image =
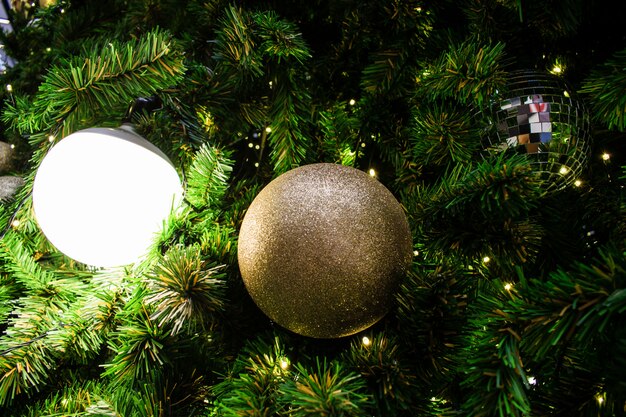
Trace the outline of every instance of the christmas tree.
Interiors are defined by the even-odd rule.
[[[0,414],[4,416],[626,416],[626,301],[624,132],[626,125],[626,33],[623,26],[624,5],[577,1],[467,0],[311,1],[134,0],[12,2],[2,40],[7,60],[2,76],[2,117],[0,238]],[[368,173],[389,189],[402,206],[410,225],[412,258],[385,306],[388,313],[376,324],[348,336],[324,339],[295,333],[270,319],[254,302],[242,280],[237,254],[239,229],[254,198],[274,179],[301,166],[321,162],[347,165]],[[32,193],[35,174],[49,151],[72,133],[92,127],[118,128],[124,122],[166,154],[183,180],[184,200],[169,215],[143,256],[131,265],[102,269],[73,260],[50,243],[34,215]],[[97,195],[59,184],[58,201],[100,200]],[[314,312],[303,309],[292,314],[315,320]],[[305,268],[314,271],[320,261],[314,255]],[[292,293],[269,293],[276,300],[288,299]],[[521,81],[534,90],[514,90]]]

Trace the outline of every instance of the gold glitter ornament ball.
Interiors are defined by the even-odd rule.
[[[239,236],[238,259],[242,278],[251,297],[262,311],[276,323],[298,334],[316,338],[336,338],[351,335],[369,327],[382,318],[390,307],[394,292],[412,259],[412,240],[407,220],[402,208],[391,193],[379,182],[365,173],[354,168],[333,164],[321,163],[299,167],[276,178],[261,191],[249,207],[242,224]]]

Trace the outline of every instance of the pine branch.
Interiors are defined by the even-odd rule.
[[[454,99],[463,104],[475,104],[479,107],[495,94],[498,89],[502,89],[506,83],[505,73],[502,68],[504,57],[504,44],[500,43],[493,45],[482,45],[474,40],[469,40],[458,45],[454,46],[425,70],[424,75],[418,83],[417,90],[419,95],[433,101],[439,99]]]
[[[49,131],[58,125],[61,136],[65,136],[83,124],[85,119],[93,119],[98,117],[98,112],[116,110],[121,114],[136,97],[151,96],[160,90],[174,86],[180,81],[184,70],[181,53],[177,51],[172,39],[168,34],[156,30],[135,41],[124,43],[111,42],[81,57],[66,59],[49,70],[32,103],[24,99],[18,99],[15,106],[8,106],[3,115],[3,119],[21,132],[27,134],[46,130]]]
[[[271,12],[248,13],[230,6],[221,22],[221,28],[218,32],[216,53],[218,82],[229,86],[243,97],[240,106],[240,113],[246,121],[256,128],[263,127],[265,136],[271,131],[268,137],[272,149],[270,157],[276,175],[280,174],[300,165],[304,160],[310,146],[309,140],[303,132],[310,107],[310,94],[304,87],[305,60],[310,57],[310,53],[300,34],[292,23],[278,18],[276,14]],[[270,97],[258,91],[267,91],[268,87],[273,90]]]
[[[295,417],[330,416],[366,416],[370,415],[367,408],[369,397],[364,393],[365,382],[361,376],[348,372],[337,362],[330,364],[318,358],[314,369],[308,369],[300,364],[296,365],[298,376],[297,380],[288,381],[281,386],[281,400],[285,406],[291,406],[290,414]]]
[[[407,85],[406,80],[412,80],[413,66],[410,66],[409,59],[414,51],[404,48],[388,48],[388,49],[374,53],[371,58],[372,62],[364,68],[361,80],[361,88],[366,92],[373,94],[390,94],[399,96],[406,93],[402,87]]]
[[[185,325],[193,331],[197,327],[208,328],[214,320],[213,315],[225,308],[223,275],[216,273],[223,267],[215,267],[207,269],[200,258],[199,248],[194,247],[186,248],[172,248],[158,263],[149,278],[148,285],[150,292],[145,299],[145,303],[155,308],[150,320],[158,321],[159,328],[165,325],[171,328],[171,335],[178,334]]]
[[[301,38],[301,34],[296,33],[296,27],[288,22],[277,19],[272,13],[256,14],[256,19],[260,28],[260,36],[264,41],[265,49],[273,71],[272,87],[274,91],[273,100],[269,114],[269,142],[272,148],[270,158],[273,164],[275,174],[279,175],[298,166],[304,161],[311,146],[310,139],[305,136],[304,130],[310,109],[311,96],[306,88],[303,73],[306,69],[305,64],[310,55],[308,48]],[[285,57],[293,57],[293,60],[285,60]]]
[[[32,291],[43,290],[55,279],[50,272],[43,270],[33,257],[33,253],[24,247],[23,241],[13,232],[9,232],[0,241],[0,258],[5,264],[5,270],[10,273],[20,284]]]
[[[517,13],[520,23],[522,18],[522,9],[512,1],[476,0],[468,0],[463,10],[469,22],[469,27],[473,35],[485,39],[500,39],[515,35],[520,30],[511,24],[515,19]],[[521,0],[516,0],[519,4],[521,7]]]
[[[431,389],[434,394],[456,377],[456,370],[463,360],[459,350],[465,341],[463,337],[467,319],[467,307],[472,301],[472,294],[476,292],[476,282],[479,278],[476,273],[463,269],[457,265],[446,262],[431,268],[415,264],[402,284],[396,298],[398,309],[399,333],[404,345],[410,348],[413,356],[419,358],[413,365],[416,369],[418,378]]]
[[[214,262],[228,266],[235,264],[237,255],[236,246],[236,230],[227,226],[221,226],[217,223],[208,224],[203,222],[195,225],[200,231],[198,240],[200,251],[204,257]]]
[[[115,353],[115,357],[104,365],[105,370],[103,376],[111,377],[114,384],[127,387],[139,387],[143,382],[150,381],[162,374],[165,366],[171,362],[172,355],[176,355],[175,341],[171,338],[168,330],[160,327],[150,319],[149,314],[142,305],[145,294],[145,289],[137,288],[136,292],[126,304],[123,311],[119,316],[121,324],[112,334],[108,342],[109,349]]]
[[[480,296],[479,302],[474,304],[471,323],[476,330],[468,336],[469,347],[465,367],[465,374],[462,385],[469,390],[468,395],[462,406],[463,415],[471,417],[503,416],[522,417],[530,414],[530,404],[526,391],[528,382],[521,356],[519,331],[506,313],[500,309],[502,294],[489,294],[485,290]]]
[[[57,312],[58,306],[47,306],[46,302],[37,297],[24,297],[19,300],[20,308],[12,313],[16,316],[10,320],[8,329],[0,340],[0,350],[2,354],[0,358],[0,407],[12,404],[20,395],[28,395],[35,391],[38,391],[49,382],[53,371],[58,367],[56,350],[61,347],[46,340],[49,331],[60,320]]]
[[[366,336],[361,339],[356,339],[352,342],[348,351],[344,352],[342,359],[355,371],[359,373],[367,382],[369,390],[373,395],[377,410],[377,415],[397,415],[401,411],[415,411],[415,406],[419,401],[412,395],[416,386],[415,370],[408,368],[405,353],[401,352],[400,341],[383,333],[379,333],[370,338]]]
[[[310,140],[303,134],[302,130],[305,120],[302,115],[305,103],[310,98],[306,92],[295,85],[292,74],[287,73],[276,82],[274,102],[270,114],[271,121],[268,127],[271,131],[269,142],[272,148],[270,155],[273,165],[275,175],[279,175],[300,165],[305,159],[310,146]]]
[[[100,354],[104,339],[108,334],[98,331],[97,326],[91,320],[87,320],[81,315],[82,311],[71,311],[63,315],[62,319],[63,325],[48,332],[47,336],[47,340],[55,345],[62,346],[63,355],[68,362],[83,365],[87,365]]]
[[[264,54],[280,63],[284,61],[296,60],[298,63],[302,64],[311,57],[308,47],[302,37],[301,33],[297,33],[297,28],[293,23],[279,18],[277,13],[271,12],[255,13],[253,16],[261,42],[259,48]]]
[[[534,174],[524,158],[517,156],[510,158],[500,156],[473,166],[459,166],[450,172],[439,184],[428,189],[420,189],[413,195],[405,198],[410,219],[422,240],[425,252],[440,259],[443,255],[450,256],[449,251],[451,247],[459,257],[468,261],[475,261],[487,256],[506,264],[526,262],[536,254],[540,246],[541,228],[527,215],[537,206],[542,190],[538,177]]]
[[[214,147],[210,147],[204,144],[197,153],[187,175],[187,181],[186,198],[189,203],[197,209],[213,207],[223,200],[228,184],[229,177],[232,170],[233,161],[229,159],[229,153]]]
[[[250,185],[245,181],[236,181],[229,190],[227,201],[227,207],[225,212],[222,217],[224,222],[222,223],[238,230],[247,209],[260,191],[261,187],[259,184]]]
[[[412,146],[413,160],[422,166],[434,165],[439,166],[445,166],[451,162],[460,163],[470,161],[481,146],[478,130],[472,126],[472,114],[465,109],[461,110],[456,108],[435,103],[428,106],[416,106],[413,115],[413,121],[410,132],[410,142]]]
[[[217,45],[215,56],[218,61],[219,69],[222,78],[227,80],[237,88],[243,87],[247,84],[261,77],[263,73],[263,63],[252,29],[253,22],[250,15],[232,6],[225,10],[225,15],[220,21],[220,29],[217,34]]]
[[[30,411],[29,416],[56,417],[70,416],[77,417],[99,416],[102,417],[118,417],[112,406],[105,401],[106,395],[104,391],[104,387],[99,383],[95,381],[82,381],[78,380],[42,401],[30,405]]]
[[[559,270],[552,273],[547,281],[532,280],[519,291],[520,297],[511,302],[508,312],[527,322],[527,326],[524,331],[524,348],[536,358],[540,359],[551,353],[553,347],[570,341],[573,337],[585,345],[590,344],[612,329],[621,320],[619,315],[626,312],[626,263],[622,255],[614,249],[600,253],[600,258],[590,265],[576,262],[572,271]]]
[[[217,397],[217,403],[218,415],[229,416],[239,416],[243,415],[260,417],[275,415],[284,408],[278,403],[279,387],[291,373],[289,369],[289,360],[285,353],[285,348],[279,338],[275,337],[271,343],[260,339],[248,343],[238,356],[229,375],[224,381],[214,386],[213,391]]]
[[[328,155],[325,160],[349,166],[353,166],[356,159],[358,149],[356,148],[359,137],[359,130],[360,122],[347,102],[340,102],[327,110],[320,111],[318,123],[323,135],[321,146],[324,153]]]
[[[269,138],[269,142],[272,148],[270,154],[270,158],[273,163],[275,175],[279,175],[299,166],[305,160],[310,144],[309,139],[304,136],[302,130],[302,126],[304,123],[299,106],[303,105],[295,100],[300,100],[305,101],[309,98],[305,92],[299,91],[292,86],[281,83],[276,86],[276,93],[270,115],[271,121],[268,127],[271,131]],[[305,97],[297,97],[298,93]]]
[[[34,391],[40,391],[51,382],[52,371],[58,368],[62,358],[83,362],[97,354],[101,343],[100,335],[90,329],[85,329],[90,325],[78,319],[77,314],[72,308],[81,308],[88,286],[70,273],[65,276],[59,273],[50,273],[45,280],[39,281],[27,275],[27,280],[22,279],[25,289],[29,294],[18,299],[0,342],[0,404],[11,404],[19,394],[30,394]],[[18,247],[12,242],[13,248]]]
[[[580,92],[584,94],[588,94],[591,102],[590,110],[596,120],[606,125],[611,129],[616,129],[620,131],[626,130],[626,75],[623,70],[626,66],[626,48],[615,53],[612,58],[592,71],[583,84]]]

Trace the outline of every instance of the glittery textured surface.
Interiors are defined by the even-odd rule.
[[[383,317],[390,306],[393,293],[411,261],[412,253],[411,235],[404,212],[391,193],[375,179],[358,169],[332,164],[312,164],[295,169],[278,177],[262,190],[248,209],[240,230],[238,252],[239,267],[246,287],[259,308],[278,324],[298,334],[318,338],[334,338],[350,335],[369,327]]]
[[[0,174],[10,171],[13,166],[13,159],[15,151],[12,149],[10,144],[2,142],[0,142]]]
[[[0,176],[0,203],[11,200],[18,189],[24,185],[24,181],[21,177],[11,176]]]

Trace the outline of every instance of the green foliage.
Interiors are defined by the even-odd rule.
[[[23,133],[33,133],[43,131],[51,131],[64,136],[85,125],[91,125],[100,120],[103,114],[111,118],[112,111],[121,116],[136,97],[149,96],[162,89],[174,86],[180,81],[184,68],[181,54],[177,49],[172,38],[167,33],[154,30],[138,40],[125,43],[108,42],[91,51],[87,51],[84,56],[66,59],[49,70],[33,102],[22,97],[17,97],[15,104],[7,106],[2,118],[13,127]]]
[[[528,213],[537,206],[541,192],[541,183],[524,158],[517,156],[506,158],[502,155],[475,165],[459,166],[453,170],[438,184],[428,189],[420,189],[412,196],[406,197],[410,220],[420,236],[425,252],[431,256],[443,257],[451,248],[456,256],[471,261],[481,260],[485,255],[495,260],[506,259],[506,263],[525,263],[537,253],[541,236],[539,226],[528,218]]]
[[[289,60],[293,59],[302,64],[306,60],[311,57],[307,47],[301,35],[296,32],[297,28],[292,22],[285,20],[279,18],[276,13],[268,12],[263,13],[255,13],[253,18],[258,28],[259,37],[261,42],[259,47],[262,52],[279,63],[284,60]]]
[[[480,36],[487,39],[500,38],[508,36],[514,36],[516,27],[511,24],[518,14],[518,19],[522,17],[522,11],[521,7],[517,11],[513,1],[481,0],[468,0],[463,11],[469,22],[469,27],[473,36]]]
[[[290,414],[297,417],[326,416],[330,417],[349,416],[364,416],[369,415],[367,408],[369,399],[364,390],[365,386],[364,380],[356,374],[347,372],[340,363],[336,362],[327,364],[325,360],[317,359],[315,368],[310,369],[298,364],[296,368],[298,375],[298,379],[288,381],[281,386],[281,400],[285,406],[291,406]]]
[[[271,146],[270,158],[276,175],[298,166],[305,160],[310,144],[310,140],[305,133],[310,96],[304,87],[305,81],[302,71],[305,61],[311,56],[308,48],[292,23],[278,18],[275,13],[248,13],[230,6],[225,12],[218,35],[216,54],[219,74],[223,77],[236,73],[236,77],[229,77],[228,83],[238,80],[233,89],[247,92],[251,86],[257,85],[268,95],[258,99],[268,104],[267,111],[246,118],[252,126],[263,129],[262,147],[264,147],[266,138]],[[242,104],[242,110],[245,114],[252,115]]]
[[[250,184],[245,181],[239,181],[231,187],[227,200],[228,206],[223,216],[223,224],[233,227],[238,229],[245,215],[247,209],[261,189],[260,184]]]
[[[552,1],[548,4],[539,0],[469,0],[463,12],[468,18],[472,32],[476,37],[502,39],[521,44],[519,37],[524,36],[531,39],[540,39],[547,44],[574,35],[581,24],[585,10],[585,3],[580,0]]]
[[[111,404],[106,401],[106,394],[103,386],[95,381],[89,381],[66,387],[42,401],[28,406],[28,413],[23,417],[60,417],[64,416],[83,417],[90,416],[109,417],[116,417],[117,415]]]
[[[34,261],[32,251],[25,247],[24,243],[14,232],[9,232],[4,236],[0,242],[0,258],[6,265],[6,271],[23,286],[32,290],[43,288],[54,279],[48,271],[43,270],[39,264]]]
[[[220,21],[221,24],[218,33],[218,47],[216,52],[216,56],[223,70],[237,73],[237,77],[232,77],[231,80],[236,80],[241,83],[239,87],[244,88],[246,83],[253,81],[263,75],[262,62],[256,51],[256,43],[253,36],[250,20],[248,14],[244,14],[242,10],[231,6],[224,11],[224,16]]]
[[[35,391],[51,377],[51,373],[56,366],[54,347],[45,341],[45,335],[37,334],[37,327],[33,326],[31,321],[28,332],[23,330],[9,333],[15,341],[22,341],[22,343],[15,343],[9,346],[3,343],[0,347],[2,354],[0,358],[0,407],[12,404],[20,395],[29,394]]]
[[[463,414],[469,416],[524,416],[530,414],[530,405],[526,391],[527,379],[520,350],[520,340],[519,331],[500,308],[504,294],[483,294],[473,306],[471,322],[476,330],[468,335],[471,341],[469,349],[466,353],[465,373],[462,386],[470,390],[462,406]]]
[[[584,82],[580,91],[581,93],[588,94],[591,104],[590,109],[593,116],[596,120],[606,125],[611,129],[616,129],[620,131],[626,130],[626,75],[623,70],[626,66],[626,48],[615,53],[611,59],[594,69]]]
[[[343,165],[353,166],[358,152],[357,145],[359,137],[359,120],[352,110],[348,107],[351,103],[340,102],[332,108],[320,112],[319,119],[319,123],[323,136],[321,142],[321,146],[325,155],[329,155],[325,159],[329,162],[339,163]]]
[[[148,311],[141,305],[145,294],[145,290],[138,289],[131,300],[126,303],[124,310],[120,315],[121,323],[113,333],[108,342],[109,349],[116,355],[110,362],[105,365],[105,371],[102,375],[111,377],[114,382],[120,386],[135,387],[146,381],[153,381],[164,371],[164,367],[171,363],[171,359],[177,352],[177,348],[175,341],[171,339],[168,329],[159,327],[157,323],[150,319]]]
[[[431,100],[452,98],[462,104],[482,106],[499,89],[504,87],[506,80],[503,68],[504,62],[505,44],[497,43],[493,45],[484,45],[475,40],[469,40],[452,47],[424,70],[417,86],[418,94]]]
[[[410,410],[416,399],[412,397],[412,391],[416,385],[415,374],[407,365],[406,354],[400,351],[400,342],[393,337],[389,337],[384,333],[378,333],[370,339],[367,335],[362,339],[355,339],[351,344],[349,351],[345,352],[342,358],[349,366],[360,374],[365,380],[376,404],[377,415],[396,415],[398,410]]]
[[[417,374],[423,384],[430,386],[432,391],[436,392],[456,376],[455,370],[463,360],[459,350],[464,342],[462,329],[467,325],[467,307],[471,301],[471,295],[475,290],[476,282],[479,278],[477,273],[462,269],[454,264],[443,263],[431,268],[415,264],[402,284],[396,296],[399,335],[403,340],[403,346],[411,352],[414,359],[412,365],[420,370]]]
[[[520,297],[511,303],[512,310],[520,320],[527,320],[528,325],[525,330],[524,347],[537,358],[542,358],[550,353],[551,347],[566,342],[573,337],[580,342],[597,341],[598,334],[603,334],[614,326],[613,322],[621,323],[620,315],[626,312],[626,266],[623,255],[613,251],[602,252],[599,260],[590,265],[577,263],[572,271],[559,270],[552,273],[547,281],[531,280],[520,292]]]
[[[413,66],[410,66],[409,59],[415,59],[414,51],[406,48],[397,47],[393,49],[389,49],[375,53],[372,57],[373,62],[364,68],[361,82],[363,90],[368,93],[389,94],[399,94],[404,92],[399,86],[408,84],[406,80],[411,80]]]
[[[626,401],[625,211],[622,144],[625,118],[622,34],[606,36],[621,16],[614,7],[577,0],[476,0],[433,2],[406,0],[229,2],[222,0],[58,1],[50,7],[30,6],[12,15],[13,31],[0,33],[4,50],[17,61],[2,74],[3,121],[2,141],[14,144],[20,156],[13,169],[27,182],[11,202],[0,205],[0,415],[9,417],[60,416],[155,417],[230,416],[576,416],[623,415]],[[351,338],[317,340],[290,333],[268,319],[249,298],[237,267],[237,233],[249,205],[269,179],[304,163],[323,161],[376,170],[378,179],[400,198],[410,221],[416,253],[387,316],[370,329]],[[186,202],[170,214],[142,262],[117,269],[93,270],[62,255],[46,240],[36,222],[30,196],[35,170],[51,145],[77,129],[96,125],[117,127],[130,104],[145,97],[157,97],[163,106],[153,112],[131,115],[137,131],[167,154],[186,181]],[[569,65],[562,75],[588,97],[594,115],[592,155],[607,151],[612,160],[592,159],[579,187],[549,193],[525,158],[484,154],[476,130],[486,128],[476,114],[505,91],[505,70],[510,62],[520,68],[545,68],[557,56]],[[570,132],[552,121],[553,134],[564,140]]]
[[[605,405],[608,409],[621,407],[624,390],[623,371],[624,324],[626,309],[626,293],[624,289],[626,282],[626,264],[622,253],[611,247],[601,251],[597,260],[588,264],[577,263],[571,271],[559,270],[552,273],[547,281],[532,280],[519,291],[519,296],[512,300],[506,310],[509,314],[515,314],[524,326],[521,346],[537,360],[547,360],[559,364],[554,371],[546,370],[542,377],[546,379],[548,388],[563,396],[568,395],[560,389],[562,384],[574,386],[584,379],[596,387],[597,392],[605,392]],[[587,391],[571,401],[581,401],[585,399],[593,405],[595,393]],[[605,354],[599,357],[599,351]],[[572,393],[580,390],[572,389]]]
[[[457,163],[470,162],[475,156],[476,152],[480,150],[480,142],[478,130],[472,125],[472,115],[467,109],[449,108],[449,106],[435,104],[428,106],[416,106],[413,117],[413,122],[410,132],[410,142],[412,146],[412,159],[420,166],[444,166],[452,162]]]
[[[283,409],[282,405],[278,403],[279,387],[291,373],[289,369],[290,364],[282,342],[276,337],[273,341],[269,342],[259,339],[248,343],[238,356],[229,375],[220,383],[214,386],[213,390],[217,398],[217,408],[219,416],[268,416],[275,415]]]
[[[224,308],[224,301],[223,276],[217,272],[223,267],[207,268],[200,258],[199,248],[194,246],[185,248],[171,248],[155,267],[154,272],[149,276],[148,286],[151,292],[145,297],[145,302],[155,308],[150,319],[158,322],[158,327],[171,327],[171,334],[177,334],[184,328],[194,331],[196,327],[209,328],[214,320],[212,316]]]
[[[232,162],[229,158],[229,154],[216,148],[212,148],[207,145],[203,145],[197,153],[192,164],[187,177],[187,183],[186,198],[189,203],[196,208],[202,208],[211,207],[222,201],[228,185],[228,181],[232,167]]]
[[[71,325],[64,322],[67,313],[80,294],[84,292],[86,286],[72,277],[55,277],[55,279],[28,289],[30,293],[18,299],[8,321],[3,336],[0,341],[0,406],[12,403],[20,395],[29,395],[44,388],[51,381],[54,371],[59,365],[61,355],[76,339],[58,337],[65,327]],[[85,343],[90,339],[84,337],[80,342]]]
[[[221,226],[218,224],[206,225],[208,224],[199,224],[198,226],[201,230],[199,238],[199,244],[200,252],[211,261],[226,265],[232,265],[235,261],[236,257],[235,230],[227,226]]]

